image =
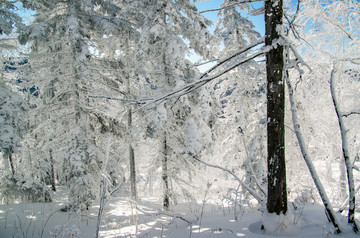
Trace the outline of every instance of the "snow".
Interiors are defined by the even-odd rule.
[[[124,237],[171,237],[176,238],[191,237],[208,237],[249,237],[253,238],[276,237],[294,237],[298,238],[321,237],[336,237],[347,238],[358,237],[349,228],[343,234],[337,235],[333,234],[333,226],[327,221],[324,211],[323,206],[315,203],[308,203],[293,205],[289,203],[289,211],[286,216],[282,215],[278,216],[264,212],[260,209],[248,209],[237,210],[237,220],[235,220],[234,207],[222,206],[208,202],[204,204],[204,215],[200,216],[202,203],[199,203],[196,211],[189,212],[188,206],[180,204],[174,207],[170,213],[159,212],[160,215],[149,215],[161,210],[161,203],[159,198],[153,197],[143,197],[136,203],[125,197],[112,197],[106,205],[101,223],[99,237],[107,238]],[[73,237],[84,238],[95,237],[97,214],[99,207],[99,201],[95,202],[89,210],[81,214],[74,214],[60,211],[67,203],[67,193],[62,187],[53,196],[55,200],[51,203],[34,203],[7,205],[0,205],[0,237]],[[343,216],[341,220],[346,225],[347,219]],[[191,225],[183,220],[194,222]],[[141,211],[146,211],[146,215]],[[265,229],[260,228],[264,225]]]

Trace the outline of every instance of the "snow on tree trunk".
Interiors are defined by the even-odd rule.
[[[274,47],[266,55],[267,89],[267,116],[268,120],[267,129],[267,141],[268,157],[267,161],[268,165],[268,188],[267,209],[269,213],[275,213],[279,215],[281,213],[286,214],[287,210],[287,197],[286,178],[285,155],[285,150],[284,139],[285,141],[284,116],[285,100],[284,93],[283,70],[284,65],[283,54],[283,45],[277,45],[279,37],[278,28],[280,28],[282,24],[283,9],[282,8],[283,5],[282,0],[273,0],[271,1],[265,1],[265,17],[266,31],[265,44],[270,47]]]
[[[347,131],[345,125],[342,118],[342,114],[340,110],[339,105],[335,91],[334,82],[335,75],[337,71],[335,64],[331,72],[330,85],[331,94],[334,107],[338,120],[340,130],[341,134],[343,156],[345,163],[347,175],[349,194],[349,202],[348,219],[348,223],[352,225],[354,231],[359,233],[359,229],[357,226],[355,219],[355,189],[353,171],[353,166],[350,157],[347,142],[347,135],[346,137]]]

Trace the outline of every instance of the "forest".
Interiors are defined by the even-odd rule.
[[[359,235],[360,143],[360,2],[356,0],[0,0],[0,204],[0,237],[279,237],[355,237]]]

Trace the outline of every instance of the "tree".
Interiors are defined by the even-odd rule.
[[[274,0],[270,1],[265,1],[265,20],[266,28],[265,45],[273,47],[266,55],[267,89],[267,117],[268,121],[267,126],[267,132],[268,168],[268,194],[267,209],[269,213],[275,213],[279,215],[281,213],[286,214],[287,210],[287,197],[286,176],[285,153],[285,138],[284,115],[285,101],[284,90],[283,71],[284,67],[283,48],[280,42],[280,36],[279,32],[282,26],[283,10],[283,4],[282,0]]]
[[[350,133],[346,129],[345,118],[348,112],[342,112],[342,108],[348,103],[340,103],[336,91],[336,85],[335,80],[336,76],[340,74],[343,78],[347,78],[345,71],[353,70],[349,67],[358,68],[359,60],[357,53],[359,49],[359,17],[358,19],[359,8],[358,3],[351,1],[342,1],[328,2],[324,3],[311,1],[303,4],[303,9],[297,22],[304,25],[304,29],[309,29],[306,35],[304,35],[305,40],[313,46],[307,54],[311,55],[316,54],[321,63],[327,62],[329,64],[333,64],[333,69],[328,77],[330,80],[330,88],[333,106],[334,106],[340,131],[342,156],[346,166],[349,194],[349,200],[348,223],[352,225],[355,232],[358,232],[359,228],[354,218],[355,214],[355,189],[353,173],[353,163],[350,158],[356,156],[356,152],[351,155],[347,137]],[[350,84],[351,80],[344,80],[342,86],[346,91],[346,85]],[[356,110],[349,108],[349,112],[356,112]],[[329,48],[330,41],[332,47]],[[334,43],[338,47],[333,47]],[[314,63],[316,66],[320,63]]]
[[[196,73],[191,67],[191,63],[185,59],[185,55],[189,48],[206,57],[209,57],[209,50],[207,47],[210,35],[205,27],[210,23],[199,15],[195,6],[189,1],[175,1],[171,2],[162,0],[147,2],[142,2],[138,9],[147,9],[142,12],[145,17],[144,22],[140,30],[141,34],[138,46],[137,57],[142,64],[139,71],[144,73],[145,77],[150,78],[156,86],[158,91],[168,91],[184,83],[189,82],[195,77]],[[163,205],[165,210],[169,209],[171,193],[171,179],[177,173],[173,172],[180,165],[176,160],[181,158],[180,154],[184,152],[179,146],[185,144],[184,134],[179,132],[184,130],[187,120],[191,112],[191,104],[195,104],[197,100],[197,95],[191,95],[178,101],[173,101],[158,105],[157,109],[155,113],[160,118],[149,127],[149,132],[159,129],[158,134],[161,145],[160,156],[160,163],[162,174],[161,178],[163,185]],[[184,42],[188,39],[188,45]],[[197,35],[193,34],[197,31]],[[184,160],[187,165],[189,163]]]
[[[88,93],[105,88],[120,91],[122,83],[118,76],[123,64],[119,62],[110,62],[98,56],[108,49],[99,47],[96,51],[92,51],[91,46],[98,45],[103,47],[104,34],[120,36],[123,32],[131,32],[130,24],[119,16],[120,8],[114,4],[106,1],[93,2],[85,1],[65,1],[24,1],[25,6],[36,10],[37,16],[26,32],[20,38],[23,43],[27,42],[31,43],[33,52],[31,60],[32,66],[37,71],[29,73],[34,81],[41,91],[39,99],[33,112],[40,123],[33,125],[31,136],[35,138],[41,151],[61,161],[56,169],[60,170],[61,175],[70,189],[70,203],[74,210],[87,208],[96,197],[100,179],[99,174],[103,165],[103,148],[105,134],[111,130],[113,135],[119,136],[123,128],[120,122],[112,117],[106,110],[110,106],[105,106],[91,100],[87,97]],[[117,75],[101,74],[106,68]]]
[[[3,77],[0,82],[0,131],[1,135],[0,140],[0,152],[2,152],[3,158],[4,163],[6,172],[10,172],[13,176],[15,173],[15,163],[13,157],[13,153],[17,152],[18,148],[22,145],[20,144],[22,136],[26,130],[26,125],[25,121],[21,119],[25,114],[26,109],[26,105],[20,95],[13,92],[4,84]]]

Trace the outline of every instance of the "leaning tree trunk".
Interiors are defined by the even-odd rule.
[[[334,79],[336,71],[335,66],[331,72],[330,86],[333,103],[338,120],[340,130],[341,134],[343,156],[345,163],[347,175],[349,194],[349,202],[348,219],[348,223],[352,225],[354,231],[359,233],[359,229],[356,223],[355,216],[355,189],[353,173],[353,166],[350,157],[347,144],[347,135],[346,137],[347,132],[342,116],[337,99],[334,86]]]
[[[267,209],[268,213],[285,214],[287,211],[287,198],[286,175],[285,157],[284,114],[285,107],[284,86],[283,78],[284,58],[283,53],[284,49],[282,45],[277,42],[280,37],[278,31],[282,24],[283,10],[282,8],[283,4],[282,0],[271,0],[265,1],[265,17],[266,31],[265,44],[270,47],[274,47],[266,54],[267,89],[267,116],[268,120],[267,127],[267,144],[268,156],[267,160],[268,168],[268,186]]]
[[[10,166],[12,175],[15,175],[15,171],[14,164],[12,156],[12,152],[10,151],[8,155],[8,159]]]
[[[321,182],[307,150],[300,128],[300,124],[297,118],[297,114],[295,102],[293,94],[293,89],[290,81],[288,77],[286,77],[286,82],[288,87],[289,97],[292,115],[292,119],[295,133],[304,159],[307,166],[314,182],[321,198],[325,208],[326,213],[330,221],[331,221],[335,228],[336,233],[341,233],[343,228],[342,229],[341,224],[332,206],[323,186]]]

